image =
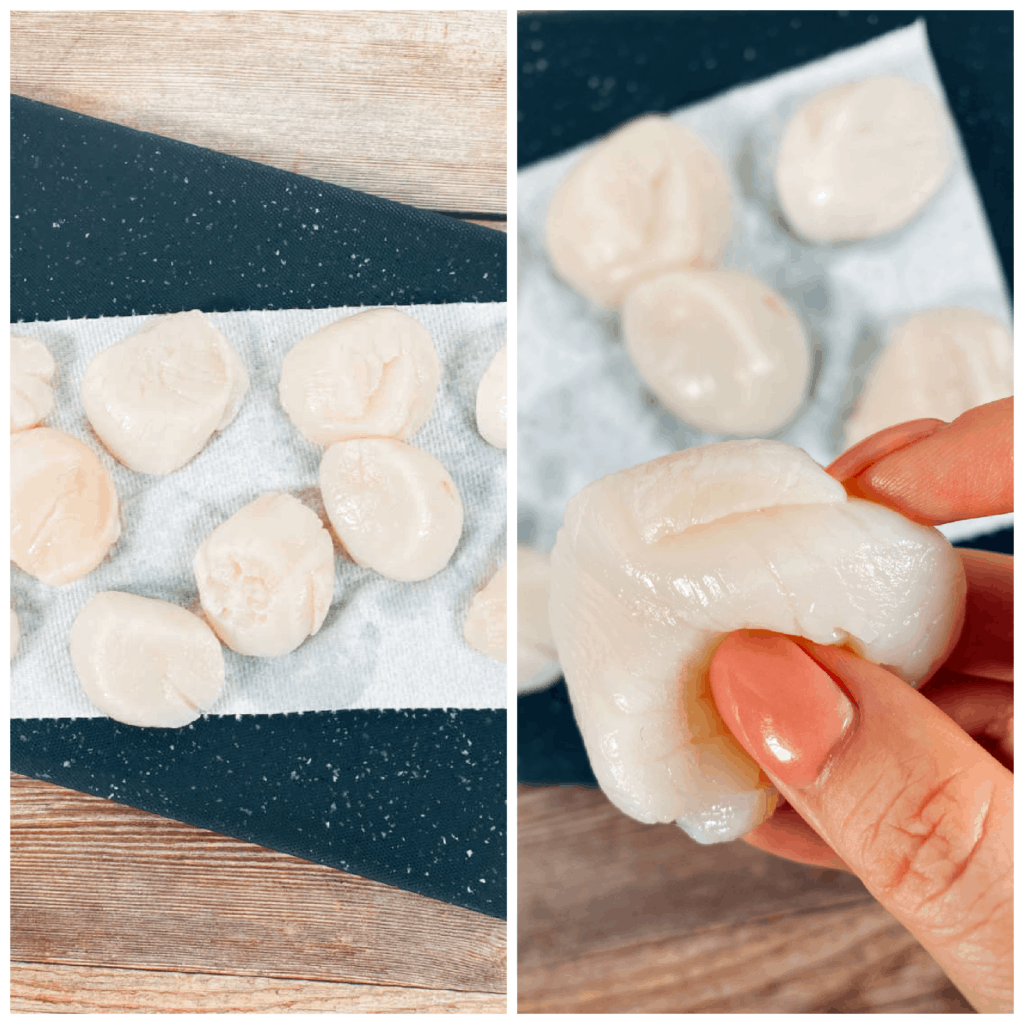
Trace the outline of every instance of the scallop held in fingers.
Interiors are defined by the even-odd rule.
[[[11,559],[19,568],[52,587],[78,580],[97,567],[120,535],[119,500],[113,481],[97,455],[80,440],[51,428],[39,427],[11,435]]]
[[[81,609],[70,630],[71,659],[86,697],[104,714],[126,724],[143,727],[176,728],[189,724],[214,705],[224,682],[225,670],[222,646],[206,623],[185,609],[168,602],[117,591],[107,591],[94,595]]]
[[[82,404],[92,427],[111,454],[130,469],[147,474],[167,475],[181,468],[201,451],[215,432],[224,429],[236,415],[248,386],[248,377],[238,353],[203,313],[197,310],[152,318],[139,332],[95,355],[87,366],[81,385]]]
[[[507,448],[507,347],[503,346],[493,358],[482,378],[478,388],[476,402],[476,420],[479,433],[490,444],[499,448]]]
[[[317,514],[290,494],[268,492],[247,505],[216,527],[199,546],[193,565],[202,608],[215,633],[230,649],[245,655],[271,657],[287,654],[318,632],[327,615],[333,595],[335,575],[333,542]]]
[[[305,337],[284,358],[279,388],[280,402],[297,429],[314,444],[323,445],[354,438],[373,437],[409,438],[419,430],[433,409],[440,378],[438,354],[428,329],[414,318],[395,308],[373,309],[338,320]]]
[[[11,333],[11,433],[36,427],[50,414],[54,405],[54,392],[51,383],[55,373],[55,363],[49,349],[41,342],[34,338],[16,335]]]
[[[671,412],[687,423],[710,433],[753,436],[771,433],[787,422],[798,410],[807,396],[811,366],[808,340],[801,319],[779,295],[753,276],[733,271],[680,271],[662,275],[636,287],[628,296],[622,312],[622,328],[626,346],[645,382]]]
[[[320,486],[326,511],[340,542],[354,562],[397,581],[419,581],[433,576],[448,564],[462,535],[463,509],[460,493],[448,471],[431,454],[394,439],[370,438],[339,442],[327,449],[320,466]]]
[[[685,450],[592,482],[571,500],[552,555],[551,628],[589,758],[602,788],[617,807],[643,822],[676,822],[696,841],[710,843],[738,838],[770,815],[777,799],[774,787],[726,727],[710,690],[709,667],[718,644],[736,629],[762,629],[844,647],[915,685],[925,681],[947,657],[959,637],[965,607],[965,579],[959,556],[938,530],[914,524],[889,508],[848,497],[843,487],[801,450],[775,441],[735,441]]]

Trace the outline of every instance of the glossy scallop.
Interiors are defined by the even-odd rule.
[[[636,287],[627,298],[622,315],[622,328],[626,346],[644,380],[667,408],[684,421],[707,432],[749,436],[772,433],[793,416],[807,396],[811,365],[808,341],[800,318],[778,294],[751,275],[730,271],[679,271],[660,276]]]
[[[629,291],[641,280],[674,268],[715,266],[731,233],[733,217],[730,183],[720,160],[695,132],[663,116],[649,115],[631,122],[590,147],[563,179],[551,201],[546,220],[547,249],[557,274],[600,307],[619,308]]]
[[[434,575],[447,565],[461,537],[464,511],[458,490],[448,471],[431,454],[393,439],[373,438],[340,442],[327,449],[320,466],[320,487],[330,522],[343,546],[355,562],[394,580],[419,581]]]
[[[92,427],[111,453],[131,470],[156,475],[168,475],[185,465],[204,447],[215,432],[224,429],[235,416],[248,386],[248,377],[238,354],[203,313],[196,310],[152,318],[139,332],[95,355],[87,366],[81,385],[82,404]]]
[[[1013,338],[1006,326],[995,318],[973,309],[945,308],[919,312],[900,324],[871,369],[854,411],[844,430],[847,447],[891,425],[921,418],[935,418],[950,422],[971,408],[1013,395]]]
[[[492,659],[502,663],[507,662],[507,591],[508,585],[507,566],[503,564],[481,590],[474,595],[464,621],[464,637],[469,646]]]
[[[38,425],[50,414],[54,405],[54,394],[51,382],[55,373],[55,363],[47,347],[41,342],[33,338],[16,335],[11,333],[11,433],[26,430]]]
[[[11,559],[19,568],[49,585],[58,586],[77,580],[96,568],[120,535],[119,502],[113,481],[96,454],[79,440],[54,429],[40,427],[11,435]]]
[[[476,420],[479,433],[490,444],[499,448],[507,448],[507,347],[503,346],[493,358],[482,378],[478,388],[476,402]]]
[[[440,362],[431,336],[424,324],[395,308],[373,309],[338,320],[304,338],[284,357],[279,388],[280,402],[297,429],[312,443],[323,445],[354,438],[371,437],[409,438],[419,430],[433,409],[440,377]]]
[[[185,609],[168,602],[110,590],[92,596],[79,613],[70,630],[70,647],[73,664],[85,694],[96,707],[110,717],[132,726],[174,728],[189,724],[214,705],[226,677],[221,644],[205,622]]]
[[[937,98],[925,87],[897,76],[878,76],[824,90],[799,109],[789,123],[780,146],[776,170],[776,189],[786,218],[796,234],[814,243],[861,239],[890,232],[912,219],[939,188],[951,164],[951,148],[946,117]]]
[[[244,655],[275,657],[289,653],[318,632],[329,610],[334,588],[334,551],[330,535],[315,512],[291,495],[270,491],[247,505],[216,527],[201,544],[192,562],[202,607],[215,633],[229,647]]]

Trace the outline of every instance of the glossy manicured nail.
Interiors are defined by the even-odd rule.
[[[831,676],[789,637],[742,630],[727,637],[712,660],[710,678],[715,701],[729,728],[752,756],[775,780],[796,787],[805,787],[817,779],[832,749],[850,727],[855,717],[853,705]]]
[[[919,419],[894,426],[868,437],[842,454],[827,467],[827,472],[841,483],[851,480],[885,457],[931,435],[948,424],[938,419]]]

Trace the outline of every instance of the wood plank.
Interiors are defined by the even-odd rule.
[[[11,830],[11,955],[16,961],[239,975],[264,975],[339,982],[402,985],[445,991],[505,992],[505,923],[470,911],[101,799],[16,775],[12,777]]]
[[[143,1011],[149,1013],[301,1013],[504,1013],[506,1003],[505,996],[386,986],[336,984],[279,978],[246,978],[229,976],[106,969],[15,963],[11,971],[11,1011],[18,1013],[123,1013]]]
[[[502,213],[506,206],[506,15],[505,11],[387,12],[320,11],[94,12],[13,12],[11,16],[11,91],[19,95],[425,208],[473,213]]]
[[[646,826],[618,812],[600,792],[579,787],[539,788],[518,787],[518,1012],[609,1013],[640,1012],[730,1013],[883,1012],[971,1012],[969,1006],[915,939],[848,874],[812,869],[775,858],[741,842],[709,847],[694,844],[676,826]]]

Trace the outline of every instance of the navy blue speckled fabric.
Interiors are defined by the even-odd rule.
[[[1012,296],[1013,280],[1013,13],[1008,11],[886,12],[548,12],[518,16],[518,161],[522,168],[604,134],[626,120],[648,111],[668,111],[858,44],[925,17],[931,49],[967,152]],[[518,779],[535,785],[596,785],[563,680],[550,690],[518,698]],[[1013,553],[1012,528],[968,541],[964,547]]]
[[[507,238],[502,233],[12,96],[12,322],[202,310],[306,308],[352,305],[505,301]],[[10,763],[14,771],[128,804],[498,917],[506,915],[506,711],[383,710],[204,718],[181,730],[142,730],[105,719],[13,720]]]
[[[360,305],[504,301],[506,296],[506,237],[492,230],[15,96],[12,100],[12,307],[11,322],[171,312],[196,308],[209,312]]]

